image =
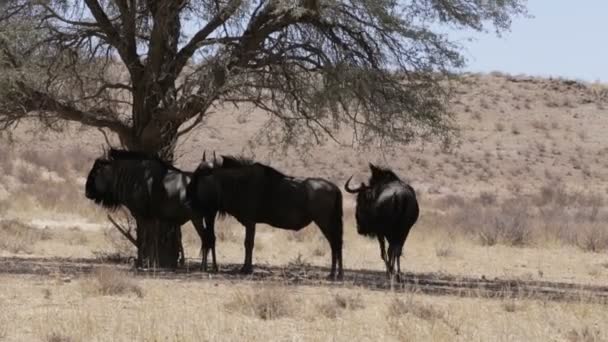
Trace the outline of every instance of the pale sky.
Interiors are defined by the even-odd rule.
[[[461,33],[453,34],[454,38],[474,37],[474,42],[460,41],[466,48],[467,65],[466,70],[478,72],[503,71],[512,74],[523,74],[543,76],[559,76],[573,79],[608,82],[608,0],[528,0],[528,9],[533,18],[519,18],[514,20],[510,32],[505,32],[502,38],[498,38],[494,33]]]

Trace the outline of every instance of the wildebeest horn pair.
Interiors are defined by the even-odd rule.
[[[217,161],[216,154],[215,150],[214,152],[213,150],[213,159],[214,163]],[[206,161],[206,151],[204,151],[202,159],[202,161]]]
[[[348,192],[353,194],[358,193],[368,187],[363,183],[362,182],[358,188],[350,188],[349,185],[350,181],[351,181],[353,176],[351,176],[347,181],[345,184],[345,190]]]

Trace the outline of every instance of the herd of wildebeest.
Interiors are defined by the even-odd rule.
[[[278,228],[297,231],[314,221],[328,241],[331,248],[332,263],[329,278],[343,278],[342,256],[343,228],[342,194],[338,186],[322,178],[304,178],[290,177],[271,167],[242,157],[222,156],[208,161],[204,153],[201,163],[194,172],[184,172],[157,157],[138,152],[112,149],[95,161],[89,173],[86,184],[86,197],[105,208],[115,209],[124,205],[135,218],[145,218],[158,220],[180,226],[191,220],[202,242],[202,270],[207,271],[207,258],[211,251],[213,270],[217,270],[214,223],[217,216],[231,215],[245,227],[245,257],[242,272],[247,273],[252,271],[252,258],[256,223],[262,223]],[[400,258],[405,241],[411,228],[418,219],[419,209],[414,189],[389,169],[370,164],[371,175],[367,184],[361,183],[356,189],[350,186],[352,175],[344,185],[346,191],[356,195],[356,214],[357,230],[359,234],[378,239],[382,259],[385,264],[388,276],[400,275]]]

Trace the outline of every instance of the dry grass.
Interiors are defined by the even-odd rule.
[[[0,250],[5,250],[17,254],[32,254],[35,250],[35,246],[38,242],[52,239],[52,232],[48,229],[38,229],[14,220],[7,221],[0,221]]]
[[[225,305],[226,309],[231,312],[239,312],[246,315],[264,320],[271,320],[290,316],[293,311],[293,305],[287,290],[281,287],[265,287],[261,289],[242,291],[238,291],[234,294],[232,300]]]
[[[464,89],[456,119],[463,129],[461,143],[446,150],[419,143],[387,153],[372,147],[356,151],[335,145],[317,146],[304,159],[295,149],[279,155],[265,145],[252,148],[255,158],[296,176],[322,176],[340,184],[353,173],[356,183],[368,178],[367,161],[387,164],[412,183],[419,196],[422,212],[403,249],[402,268],[407,272],[443,272],[447,274],[604,284],[608,281],[608,243],[606,199],[608,184],[608,168],[604,167],[606,102],[593,85],[572,86],[562,81],[497,75],[470,75],[480,84]],[[529,301],[523,297],[500,301],[410,295],[396,300],[394,294],[366,290],[306,288],[258,285],[219,284],[207,281],[135,280],[126,274],[96,274],[73,283],[54,282],[54,277],[2,279],[0,333],[10,340],[84,341],[93,340],[289,340],[296,336],[304,340],[539,340],[596,341],[608,338],[603,322],[607,320],[605,307],[589,304],[564,304]],[[4,255],[29,254],[47,256],[98,258],[118,263],[135,252],[114,230],[72,230],[67,227],[105,221],[105,213],[83,198],[84,178],[103,141],[95,132],[68,131],[65,136],[34,137],[37,149],[30,150],[29,133],[22,126],[13,134],[19,141],[14,145],[0,144],[0,215],[13,219],[0,224],[0,252]],[[293,233],[260,227],[256,237],[255,264],[328,266],[329,246],[316,226]],[[212,134],[195,134],[180,143],[178,166],[188,171],[200,160],[200,146],[223,153],[241,153],[246,143],[266,121],[257,111],[244,123],[241,111],[235,115],[217,115],[209,118]],[[345,269],[383,270],[376,242],[358,236],[355,229],[352,196],[344,194]],[[243,227],[230,218],[216,223],[219,264],[243,262]],[[182,229],[187,256],[199,261],[200,240],[189,224]],[[36,227],[52,226],[47,231],[33,228],[33,218],[44,222]],[[476,93],[483,88],[483,101]]]
[[[81,281],[82,291],[84,295],[94,295],[109,296],[133,294],[142,299],[144,295],[143,289],[139,286],[135,280],[130,277],[127,273],[115,270],[115,269],[109,267],[107,268],[100,268],[90,277]]]

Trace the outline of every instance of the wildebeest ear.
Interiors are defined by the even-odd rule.
[[[374,165],[374,164],[370,162],[369,165],[370,171],[371,169],[372,174],[377,172],[378,171],[378,167]]]
[[[202,161],[205,162],[206,160],[206,151],[203,152]]]

